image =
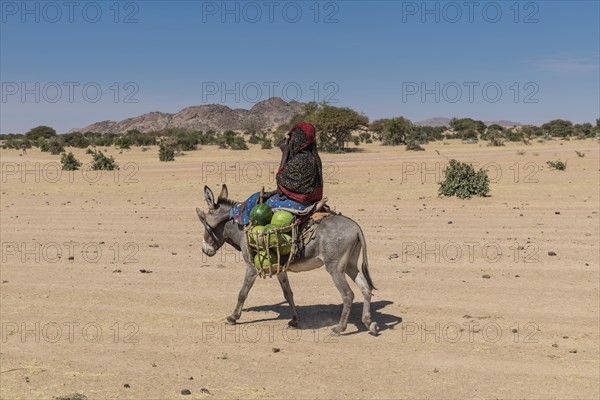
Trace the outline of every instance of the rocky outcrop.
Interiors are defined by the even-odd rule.
[[[247,122],[254,120],[260,121],[266,128],[273,128],[288,121],[295,115],[302,111],[303,103],[295,101],[286,102],[280,98],[270,98],[254,105],[250,110],[244,109],[232,109],[226,105],[213,104],[188,107],[174,114],[159,112],[152,112],[120,121],[101,121],[73,131],[111,133],[121,134],[133,129],[143,132],[157,131],[169,128],[179,128],[202,131],[213,130],[221,132],[227,130],[242,130]]]

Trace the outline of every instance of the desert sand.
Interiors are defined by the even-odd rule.
[[[201,253],[202,231],[193,208],[206,208],[202,189],[206,183],[216,192],[226,182],[231,198],[241,200],[261,187],[272,188],[279,150],[229,151],[206,146],[167,163],[158,162],[157,149],[106,150],[122,166],[118,172],[58,172],[60,157],[30,149],[25,156],[14,150],[1,150],[1,303],[0,396],[4,399],[45,399],[78,393],[91,398],[147,399],[180,398],[410,398],[472,398],[585,399],[600,397],[599,312],[599,149],[597,140],[552,141],[494,147],[450,141],[427,144],[424,152],[406,152],[403,147],[361,146],[365,151],[341,155],[322,154],[329,205],[360,223],[367,238],[370,273],[378,289],[373,299],[373,317],[382,330],[376,338],[360,324],[361,296],[354,283],[355,302],[346,333],[336,338],[328,335],[341,313],[341,298],[325,268],[289,276],[301,317],[299,330],[286,329],[291,314],[275,278],[256,280],[238,325],[226,326],[225,318],[234,308],[245,270],[238,254],[227,245],[211,259]],[[464,200],[436,196],[442,168],[452,158],[486,167],[492,180],[490,197]],[[567,171],[550,170],[545,161],[558,159],[568,162]],[[71,150],[85,163],[92,158],[81,150]]]

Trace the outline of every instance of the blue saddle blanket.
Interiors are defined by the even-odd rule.
[[[250,223],[250,212],[258,202],[260,194],[259,192],[253,194],[243,203],[235,204],[230,211],[230,217],[239,224],[246,225]],[[269,198],[266,202],[272,209],[286,209],[303,210],[311,204],[304,204],[288,198],[283,195],[275,194]],[[245,204],[242,212],[240,216],[240,211],[242,207],[242,204]]]

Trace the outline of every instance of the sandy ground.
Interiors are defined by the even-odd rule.
[[[21,157],[15,150],[2,150],[1,231],[2,250],[0,383],[2,399],[49,398],[79,393],[91,398],[147,399],[162,398],[479,398],[586,399],[599,397],[599,149],[597,140],[564,142],[558,141],[492,148],[477,144],[432,143],[421,153],[369,144],[364,152],[341,155],[324,155],[326,194],[332,206],[361,223],[367,239],[371,274],[378,289],[373,300],[373,316],[382,329],[379,337],[370,336],[360,322],[361,297],[353,283],[355,303],[346,334],[336,338],[328,335],[341,311],[341,298],[324,268],[289,276],[301,316],[301,330],[286,330],[290,314],[276,279],[258,280],[250,294],[239,325],[230,328],[223,322],[233,309],[245,269],[229,246],[210,259],[201,253],[201,229],[193,207],[206,207],[201,188],[228,183],[231,198],[241,199],[263,186],[273,187],[273,171],[279,159],[278,150],[226,151],[207,146],[168,163],[159,163],[156,149],[107,150],[123,167],[117,174],[108,171],[98,177],[93,172],[57,173],[59,158],[33,149]],[[491,180],[491,197],[467,200],[437,198],[437,182],[448,157],[488,166]],[[568,161],[565,172],[549,170],[546,160]],[[87,162],[92,158],[78,149],[75,156]]]

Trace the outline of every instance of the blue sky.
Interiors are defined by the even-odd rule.
[[[152,111],[176,112],[185,107],[205,103],[223,103],[235,108],[248,108],[272,94],[287,99],[329,101],[361,111],[373,119],[402,115],[416,122],[431,117],[468,116],[484,120],[504,119],[537,124],[560,117],[577,122],[593,122],[600,114],[599,1],[456,1],[395,1],[274,1],[270,2],[112,1],[76,1],[71,9],[62,2],[40,2],[2,1],[0,61],[2,88],[0,132],[22,132],[41,124],[53,126],[60,132],[103,120],[118,120]]]

